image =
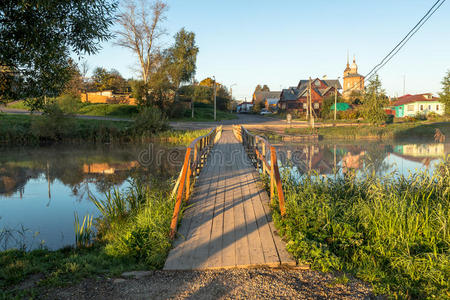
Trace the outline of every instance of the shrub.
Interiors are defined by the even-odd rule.
[[[171,118],[181,118],[186,115],[185,114],[187,111],[184,104],[180,102],[176,101],[178,102],[174,102],[166,111],[166,114]]]
[[[139,134],[148,133],[152,134],[169,129],[167,119],[158,108],[154,107],[142,107],[139,113],[134,119],[134,123],[132,129],[134,132]]]
[[[57,103],[53,102],[44,106],[43,112],[42,116],[33,120],[31,126],[31,131],[39,140],[58,141],[71,132],[74,125],[74,121],[72,117],[64,112]]]
[[[422,121],[427,120],[427,115],[423,113],[417,112],[415,116],[414,115],[414,119],[418,121]]]
[[[386,294],[394,298],[423,299],[428,298],[445,299],[449,294],[448,276],[450,257],[450,245],[448,231],[450,220],[450,155],[431,175],[425,171],[405,176],[394,173],[381,178],[371,171],[359,174],[337,175],[324,178],[318,174],[306,175],[300,179],[286,172],[283,177],[283,190],[285,191],[286,211],[284,218],[280,217],[279,213],[275,208],[274,219],[281,232],[288,240],[287,248],[297,259],[309,261],[313,267],[326,271],[333,269],[352,273],[375,286],[375,291]]]
[[[76,114],[82,106],[82,103],[79,97],[76,97],[72,95],[63,95],[60,97],[56,98],[56,102],[59,107],[63,113],[68,114]]]
[[[345,111],[338,112],[339,119],[348,120],[354,120],[359,118],[360,116],[360,114],[358,110],[354,109],[349,109]]]
[[[388,114],[387,116],[386,114],[386,119],[385,123],[388,124],[393,124],[394,120],[394,115],[392,115]]]

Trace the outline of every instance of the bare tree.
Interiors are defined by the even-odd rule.
[[[161,27],[161,23],[166,19],[165,14],[168,8],[167,4],[163,1],[157,0],[150,3],[146,0],[125,0],[124,6],[118,18],[121,29],[116,33],[119,37],[116,43],[118,45],[132,50],[138,57],[142,79],[146,85],[149,81],[152,70],[158,62],[159,54],[159,50],[158,40],[167,32]]]

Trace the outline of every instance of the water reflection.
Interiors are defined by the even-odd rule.
[[[129,186],[128,180],[133,178],[166,180],[177,175],[183,162],[185,147],[177,147],[165,145],[154,144],[147,146],[67,147],[59,146],[32,148],[0,149],[0,248],[17,247],[18,241],[11,237],[7,242],[3,231],[3,240],[1,229],[7,229],[24,236],[27,246],[34,241],[34,248],[43,240],[45,246],[55,249],[74,242],[73,226],[74,212],[81,216],[89,214],[97,216],[98,212],[89,199],[89,194],[98,197],[102,197],[104,193],[113,187],[124,189]],[[153,160],[149,160],[142,164],[139,160],[142,153],[159,158]]]
[[[401,173],[406,174],[417,169],[433,169],[435,164],[446,155],[450,153],[450,144],[439,143],[421,144],[403,144],[377,143],[361,142],[363,143],[309,144],[298,145],[292,144],[287,144],[277,145],[279,159],[284,166],[291,164],[299,174],[303,174],[314,171],[320,174],[333,174],[333,170],[337,169],[344,173],[363,169],[381,175],[395,170]]]

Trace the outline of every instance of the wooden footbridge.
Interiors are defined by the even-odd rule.
[[[277,201],[280,212],[284,215],[284,199],[277,162],[275,149],[265,139],[251,134],[240,125],[227,128],[217,127],[208,134],[195,140],[187,149],[184,164],[172,195],[176,200],[171,229],[172,237],[176,239],[163,268],[167,270],[183,270],[252,267],[261,266],[277,267],[284,266],[295,266],[295,262],[285,249],[285,244],[277,234],[272,221],[269,200]],[[270,198],[260,179],[258,169],[268,174],[271,180]],[[177,222],[182,206],[187,207],[183,214],[181,225]]]

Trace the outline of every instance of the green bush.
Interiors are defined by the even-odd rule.
[[[31,128],[31,133],[35,136],[40,140],[57,141],[61,140],[64,136],[68,135],[73,129],[74,125],[74,121],[72,117],[64,112],[58,104],[54,102],[44,105],[43,113],[40,118],[36,118],[32,121]]]
[[[175,119],[184,117],[187,111],[184,104],[180,102],[176,102],[172,104],[168,110],[167,108],[166,114],[170,117],[168,118],[173,118]]]
[[[358,110],[354,109],[347,109],[349,110],[338,112],[337,114],[339,119],[346,120],[355,120],[359,118],[360,116],[360,114]]]
[[[63,95],[57,98],[56,97],[56,102],[62,111],[66,114],[76,114],[81,107],[82,107],[82,103],[80,98],[79,97],[75,97],[71,95]]]
[[[283,175],[283,186],[286,202],[286,213],[283,219],[275,208],[274,217],[275,223],[288,241],[287,248],[297,259],[310,262],[313,267],[324,271],[335,270],[349,272],[364,280],[373,284],[376,292],[387,294],[392,297],[425,299],[430,298],[443,299],[449,297],[450,245],[449,227],[450,221],[450,155],[431,175],[425,171],[405,176],[395,173],[381,177],[369,172],[357,176],[353,173],[324,178],[318,174],[305,175],[300,181],[289,173]]]
[[[134,123],[132,129],[135,133],[140,134],[153,134],[158,132],[167,130],[169,128],[168,124],[167,119],[158,108],[154,107],[142,107],[139,113],[134,119]]]

